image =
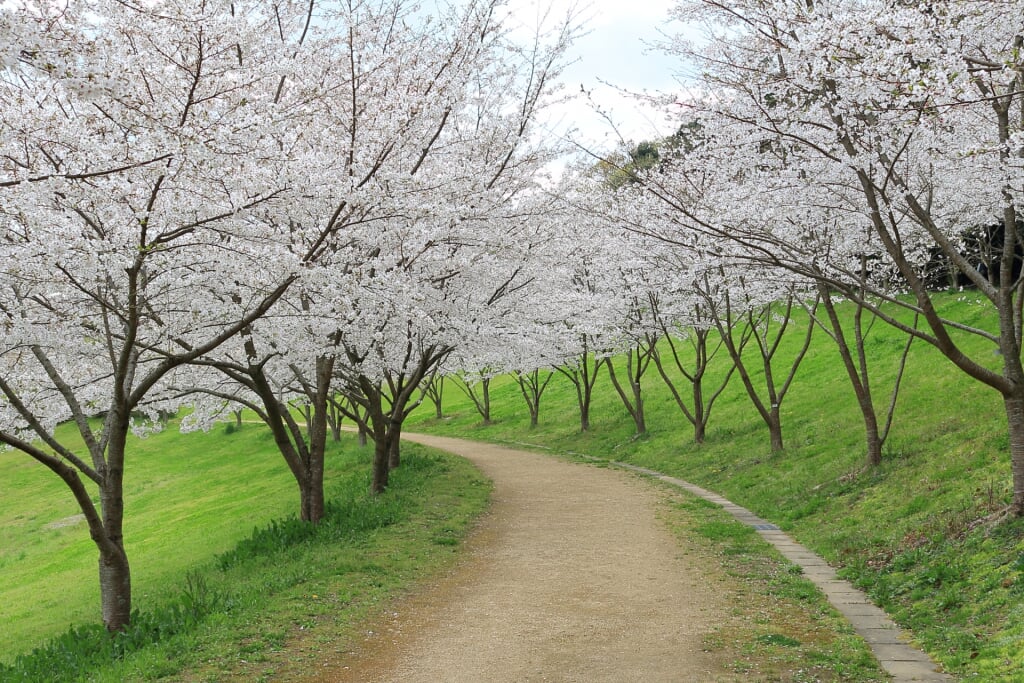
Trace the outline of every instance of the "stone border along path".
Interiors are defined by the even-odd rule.
[[[720,506],[739,521],[753,527],[761,537],[771,544],[786,558],[801,568],[804,575],[822,591],[833,606],[848,619],[856,633],[864,638],[885,671],[890,674],[894,683],[915,682],[953,682],[954,678],[940,671],[928,654],[908,644],[906,634],[878,607],[871,603],[865,593],[837,576],[836,571],[819,556],[794,540],[776,526],[723,497],[686,481],[656,471],[617,461],[606,460],[581,454],[574,454],[590,460],[603,462],[652,477],[685,490],[697,496]]]

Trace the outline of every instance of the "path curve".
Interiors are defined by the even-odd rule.
[[[891,676],[893,683],[952,683],[953,677],[941,671],[928,654],[910,644],[910,637],[893,622],[883,610],[873,604],[865,593],[847,581],[839,578],[837,572],[818,555],[797,542],[777,527],[746,509],[713,492],[686,481],[656,471],[626,463],[611,461],[613,465],[647,475],[683,489],[694,495],[720,506],[739,521],[752,527],[784,556],[803,570],[804,575],[822,591],[833,607],[849,620],[855,632],[865,639],[882,668]]]
[[[491,509],[468,544],[467,559],[445,578],[411,597],[343,663],[318,672],[312,680],[336,683],[528,681],[589,682],[636,680],[648,683],[735,680],[722,663],[704,650],[703,637],[715,630],[718,612],[729,608],[724,598],[708,588],[702,569],[686,555],[656,515],[661,494],[651,485],[613,470],[584,466],[541,455],[492,445],[424,435],[405,435],[410,440],[464,456],[495,482]]]

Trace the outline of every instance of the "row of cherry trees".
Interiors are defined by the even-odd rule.
[[[712,319],[777,447],[777,395],[758,402],[737,355],[731,326],[719,327],[724,302],[749,301],[741,313],[751,324],[760,304],[777,300],[781,309],[799,302],[835,341],[863,415],[869,463],[877,463],[891,419],[895,387],[876,387],[864,338],[876,320],[905,331],[908,340],[935,346],[957,369],[998,392],[1007,414],[1014,515],[1024,514],[1024,367],[1022,363],[1024,217],[1020,209],[1024,188],[1024,4],[1018,0],[934,3],[826,0],[822,2],[683,0],[674,8],[673,17],[708,29],[704,40],[670,39],[662,46],[690,76],[686,100],[672,98],[670,118],[676,134],[604,163],[600,180],[584,179],[572,206],[602,219],[608,233],[630,232],[651,267],[631,280],[640,303],[645,292],[667,293],[666,271],[693,292],[703,292],[703,310],[720,312]],[[933,296],[937,261],[979,292],[998,324],[992,330],[941,317]],[[835,308],[838,298],[853,302],[854,325],[843,327]],[[767,360],[774,342],[752,330],[751,338]],[[966,351],[970,337],[988,342],[980,354]],[[663,310],[665,303],[653,300],[636,308],[650,313]]]
[[[799,334],[805,351],[814,324],[835,339],[864,415],[868,461],[877,463],[891,416],[890,391],[878,392],[863,338],[878,319],[942,350],[955,365],[1002,393],[1010,424],[1016,512],[1024,511],[1024,373],[1020,361],[1022,305],[1017,255],[1023,124],[1020,2],[950,3],[939,8],[880,3],[693,2],[677,8],[720,33],[699,47],[673,40],[665,49],[699,66],[703,77],[684,107],[673,105],[674,136],[622,163],[586,164],[552,187],[543,171],[560,149],[536,134],[537,114],[557,96],[553,84],[574,31],[568,21],[524,47],[509,40],[501,0],[469,0],[433,15],[404,0],[225,2],[165,0],[139,6],[98,0],[89,4],[13,3],[0,10],[0,330],[0,442],[37,460],[63,480],[80,506],[98,549],[104,623],[123,628],[131,611],[130,572],[122,533],[128,433],[157,428],[160,416],[191,405],[185,428],[203,427],[244,406],[266,423],[298,487],[301,517],[314,523],[323,513],[324,444],[342,416],[357,422],[375,443],[373,489],[380,492],[400,458],[401,423],[445,375],[456,375],[485,412],[489,377],[514,370],[534,421],[551,373],[561,373],[575,387],[584,431],[597,377],[607,375],[640,433],[645,430],[642,384],[654,368],[701,441],[723,381],[741,380],[776,449],[784,447],[780,410],[799,361],[778,356],[782,334]],[[990,300],[1002,324],[995,334],[941,318],[934,310],[925,271],[939,251]],[[1006,226],[1000,253],[984,264],[962,256],[969,233],[996,221]],[[1001,370],[965,355],[955,341],[963,333],[981,335],[1001,350]],[[855,325],[843,326],[835,307],[839,296],[856,304]],[[732,369],[709,386],[706,372],[717,355]],[[789,310],[807,311],[808,328],[793,331]]]
[[[641,432],[645,430],[640,379],[652,363],[667,382],[666,356],[677,358],[672,330],[685,329],[697,359],[695,366],[676,366],[694,393],[687,404],[672,390],[700,439],[714,391],[702,397],[702,358],[724,352],[771,434],[772,448],[783,447],[779,408],[793,379],[793,368],[773,365],[792,307],[804,307],[810,321],[834,340],[862,414],[868,464],[880,462],[907,351],[915,341],[935,347],[960,371],[997,391],[1006,409],[1013,488],[1011,514],[1024,514],[1024,369],[1022,365],[1024,217],[1019,209],[1024,187],[1024,4],[1018,0],[927,3],[872,0],[815,2],[683,0],[673,10],[673,17],[708,29],[704,40],[668,39],[662,49],[678,58],[688,95],[667,98],[673,136],[582,167],[557,190],[568,207],[563,222],[574,243],[559,249],[567,288],[559,294],[560,325],[545,325],[540,310],[530,320],[541,325],[519,346],[532,363],[509,355],[507,369],[520,370],[524,395],[533,413],[543,379],[531,368],[548,367],[566,375],[577,389],[582,428],[586,430],[592,384],[603,367]],[[992,330],[941,316],[934,300],[936,263],[979,292],[998,324]],[[877,323],[889,324],[908,335],[893,385],[880,385],[864,340]],[[477,367],[462,359],[456,366],[483,378],[503,367],[491,361]],[[844,324],[835,306],[844,299],[854,308],[852,324]],[[605,360],[611,352],[624,354],[625,373]],[[969,352],[971,338],[988,342],[982,352]],[[813,328],[802,333],[804,350]]]
[[[88,3],[14,2],[0,8],[0,443],[35,459],[63,481],[80,507],[98,551],[103,621],[111,631],[125,627],[131,615],[131,574],[123,536],[123,485],[130,463],[128,434],[159,428],[159,417],[192,405],[186,426],[203,427],[227,410],[247,406],[266,422],[299,488],[302,518],[315,523],[323,513],[324,450],[328,418],[337,423],[339,409],[363,421],[375,441],[374,490],[384,490],[389,469],[397,465],[401,421],[418,399],[420,383],[469,335],[492,325],[514,294],[530,285],[529,250],[541,238],[530,222],[545,201],[536,180],[557,149],[533,133],[538,113],[557,97],[553,84],[574,29],[568,21],[543,32],[529,46],[510,41],[501,0],[472,0],[429,12],[406,0],[238,2],[169,0],[137,4],[100,0]],[[308,425],[300,424],[289,409],[296,396],[307,405]]]

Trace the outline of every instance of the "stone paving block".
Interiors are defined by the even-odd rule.
[[[903,643],[891,644],[880,643],[872,646],[872,649],[878,659],[883,662],[889,661],[908,662],[926,663],[933,669],[935,668],[929,656],[925,653],[915,648],[910,647]]]
[[[899,628],[880,628],[858,629],[857,633],[862,637],[870,644],[905,644],[905,635]]]
[[[786,557],[804,566],[809,566],[813,567],[818,566],[829,567],[828,563],[823,559],[818,556],[799,552],[790,552],[786,553],[783,553]]]
[[[838,579],[822,581],[819,585],[818,583],[820,589],[827,594],[836,593],[847,593],[858,590],[847,581],[837,578]]]
[[[883,617],[888,618],[883,611],[874,605],[866,604],[850,604],[832,605],[845,617],[856,625],[855,621],[858,616],[869,616],[878,618]]]
[[[888,662],[885,667],[887,672],[896,680],[900,681],[930,683],[951,683],[954,679],[947,674],[926,667],[917,662]]]
[[[852,590],[848,592],[837,591],[828,593],[827,596],[835,605],[866,603],[868,601],[863,593],[855,590]]]
[[[855,618],[857,623],[853,623],[854,630],[859,633],[863,630],[892,628],[896,625],[886,616],[883,617],[862,615]]]

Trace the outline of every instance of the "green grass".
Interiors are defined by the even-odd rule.
[[[329,517],[312,535],[294,518],[299,495],[267,431],[255,424],[229,434],[222,428],[206,434],[181,435],[172,430],[132,443],[126,487],[127,510],[126,537],[133,574],[135,605],[140,610],[128,635],[115,642],[139,645],[110,664],[47,669],[58,680],[122,681],[149,680],[174,674],[186,680],[220,680],[231,675],[250,681],[288,669],[295,658],[292,643],[319,639],[302,650],[314,654],[411,583],[448,562],[472,520],[485,506],[490,487],[466,461],[410,445],[387,493],[377,499],[368,496],[370,451],[352,444],[353,438],[332,446],[327,458]],[[47,525],[75,514],[53,477],[14,452],[0,458],[0,480],[11,494],[0,498],[4,582],[0,589],[0,649],[7,664],[75,624],[76,631],[61,641],[69,653],[81,650],[88,634],[100,629],[95,551],[82,522],[51,530]],[[0,680],[24,680],[10,672]]]
[[[851,627],[795,565],[785,559],[750,527],[737,521],[716,505],[674,490],[674,501],[663,516],[687,552],[695,554],[727,608],[718,614],[718,627],[704,639],[704,649],[724,659],[728,668],[743,680],[808,682],[828,680],[865,682],[887,680],[866,643],[854,635]]]
[[[772,454],[766,429],[735,379],[715,406],[704,445],[694,445],[690,427],[653,370],[644,378],[649,434],[635,438],[632,423],[604,374],[597,387],[590,431],[580,435],[572,386],[557,376],[543,398],[539,427],[530,430],[527,410],[511,378],[497,378],[492,384],[493,426],[482,426],[471,405],[456,392],[446,392],[445,419],[438,421],[425,411],[414,415],[408,428],[455,436],[541,446],[555,451],[613,458],[678,476],[720,493],[777,524],[842,569],[845,576],[866,588],[930,653],[956,674],[988,681],[1012,680],[1024,662],[1024,522],[985,525],[984,519],[1010,501],[1010,472],[1004,413],[999,395],[964,375],[932,349],[915,341],[897,406],[896,419],[880,468],[865,471],[862,421],[835,347],[826,336],[818,332],[781,411],[786,450]],[[887,401],[904,337],[879,323],[868,338],[878,403]],[[990,328],[994,323],[972,297],[949,295],[941,304],[946,316]],[[969,352],[996,367],[1000,359],[991,347],[963,335],[959,340]],[[781,353],[793,355],[802,331],[794,327]],[[720,357],[712,373],[725,373],[727,359]]]
[[[133,569],[134,603],[143,604],[192,566],[230,548],[257,525],[293,512],[298,506],[298,492],[267,432],[249,424],[230,436],[223,429],[181,436],[174,426],[147,439],[133,439],[126,465],[125,492],[126,503],[125,526],[126,550]],[[18,452],[0,453],[0,480],[4,495],[0,497],[0,563],[6,580],[0,590],[0,622],[6,625],[0,636],[0,656],[6,661],[40,639],[63,631],[69,623],[96,621],[99,616],[97,553],[84,522],[75,519],[78,509],[62,482],[41,466]]]

